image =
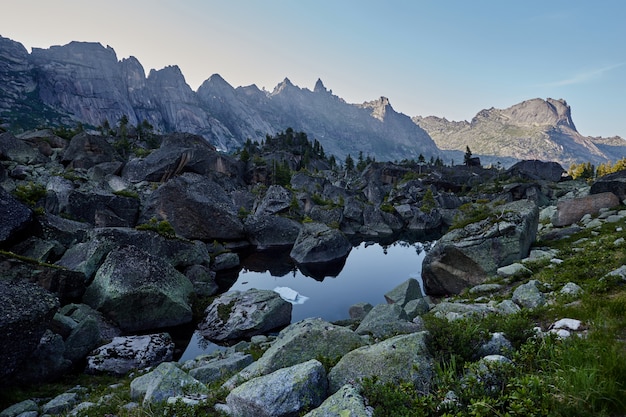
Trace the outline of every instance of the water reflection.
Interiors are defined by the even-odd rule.
[[[351,305],[361,302],[368,302],[373,305],[385,303],[384,294],[409,278],[416,278],[422,287],[421,274],[421,266],[426,253],[432,246],[432,242],[413,242],[397,241],[386,245],[370,242],[365,242],[353,248],[347,258],[326,268],[309,268],[297,265],[289,256],[289,250],[252,253],[242,257],[242,269],[228,274],[219,273],[218,278],[222,291],[233,290],[245,291],[252,288],[272,290],[277,287],[287,287],[308,299],[304,303],[293,305],[292,323],[310,317],[319,317],[330,322],[348,318],[348,310]],[[198,346],[198,336],[195,335],[184,355],[184,359],[190,359],[202,353],[215,348],[212,344],[202,347]]]

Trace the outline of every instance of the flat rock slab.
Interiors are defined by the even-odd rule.
[[[555,215],[552,219],[552,224],[556,227],[562,227],[571,225],[579,221],[587,214],[596,215],[604,208],[610,208],[620,205],[620,200],[613,192],[604,192],[600,193],[578,198],[559,201],[557,205],[557,211]]]

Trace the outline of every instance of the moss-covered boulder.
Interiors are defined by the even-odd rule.
[[[97,271],[94,279],[85,292],[84,302],[97,310],[102,312],[118,324],[123,331],[130,332],[174,326],[190,322],[192,318],[190,299],[193,289],[190,280],[164,260],[151,255],[131,245],[118,248],[109,253],[101,267]]]
[[[344,356],[331,370],[328,375],[330,392],[337,392],[344,384],[361,381],[366,378],[376,377],[379,382],[383,383],[404,380],[413,382],[420,390],[426,392],[429,386],[433,372],[433,360],[426,346],[427,331],[397,336],[376,344],[355,349]]]

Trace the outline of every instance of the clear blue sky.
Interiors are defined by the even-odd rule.
[[[626,0],[582,1],[577,0],[525,1],[477,0],[440,1],[402,0],[126,0],[0,0],[2,11],[1,35],[23,43],[26,48],[66,44],[72,40],[97,42],[113,47],[119,59],[132,55],[138,58],[146,71],[177,64],[194,90],[212,74],[218,73],[234,86],[255,84],[270,90],[286,77],[300,87],[312,89],[318,77],[336,94],[352,104],[387,96],[395,110],[411,116],[435,115],[453,120],[470,120],[481,108],[505,108],[530,98],[563,98],[571,105],[574,121],[582,135],[626,137]]]

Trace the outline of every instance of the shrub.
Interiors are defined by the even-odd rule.
[[[172,238],[176,237],[176,232],[172,225],[166,220],[159,221],[155,218],[151,218],[148,222],[137,226],[136,227],[137,230],[149,230],[154,231],[163,236],[167,238]]]
[[[46,190],[44,186],[33,182],[28,182],[30,183],[18,185],[14,190],[13,195],[18,199],[24,203],[30,206],[34,206],[42,199],[46,196]]]

